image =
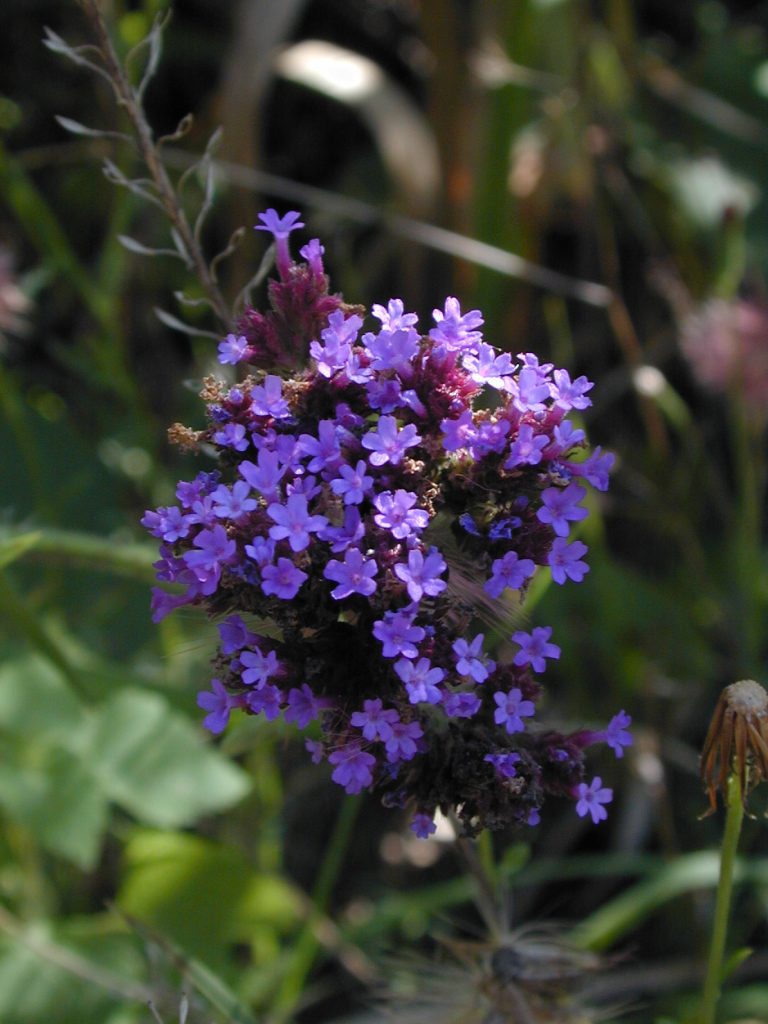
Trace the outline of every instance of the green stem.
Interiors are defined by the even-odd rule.
[[[311,908],[294,948],[291,958],[273,1002],[270,1024],[281,1024],[290,1019],[304,991],[304,984],[321,944],[318,934],[318,926],[325,916],[332,892],[344,861],[350,836],[357,817],[360,805],[360,797],[344,799],[311,896]]]
[[[744,812],[739,778],[734,772],[729,778],[726,821],[721,853],[720,872],[718,884],[709,958],[703,992],[699,1024],[714,1024],[717,1004],[719,999],[722,980],[723,962],[733,884],[734,869],[738,843]]]

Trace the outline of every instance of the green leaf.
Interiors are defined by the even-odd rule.
[[[126,871],[118,896],[118,904],[125,912],[151,924],[180,945],[188,953],[215,967],[223,966],[233,943],[250,941],[255,932],[283,932],[295,924],[299,916],[299,900],[294,890],[277,876],[256,873],[240,850],[187,834],[139,830],[127,843],[124,856]]]
[[[723,967],[721,981],[724,982],[732,976],[744,962],[748,960],[753,954],[754,950],[748,947],[744,947],[734,951],[728,958]]]
[[[176,827],[193,823],[200,815],[223,810],[238,802],[248,792],[250,781],[246,773],[206,745],[198,729],[182,716],[172,711],[167,702],[159,695],[134,689],[122,689],[98,711],[89,753],[93,768],[111,798],[143,822],[163,827]]]
[[[145,1019],[142,1015],[126,1019],[126,999],[135,1006],[139,1000],[146,1001],[144,986],[136,980],[144,967],[134,939],[131,935],[103,933],[99,918],[92,918],[97,925],[84,930],[79,924],[41,922],[25,929],[11,941],[4,937],[0,942],[0,1020],[7,1024],[111,1024],[128,1019]]]
[[[85,732],[88,721],[86,710],[59,673],[42,657],[28,656],[6,664],[0,668],[0,729],[19,737],[48,741],[69,750],[81,749],[86,737]]]
[[[95,778],[79,758],[65,750],[29,744],[22,751],[9,744],[0,744],[0,805],[7,814],[26,827],[42,845],[86,870],[93,869],[98,858],[102,836],[108,820],[108,801]]]
[[[0,539],[0,568],[3,568],[23,556],[26,552],[35,548],[39,540],[40,533],[37,531]]]

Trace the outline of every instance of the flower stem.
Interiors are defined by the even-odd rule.
[[[342,868],[349,841],[359,810],[361,801],[358,796],[344,799],[312,892],[310,909],[302,930],[293,948],[292,955],[273,1002],[270,1024],[282,1024],[291,1017],[303,993],[305,980],[310,971],[321,942],[318,936],[318,927],[325,916],[334,885]]]
[[[727,813],[721,853],[720,871],[709,957],[698,1024],[714,1024],[717,1005],[721,991],[723,961],[733,884],[734,869],[739,837],[744,814],[739,776],[733,772],[729,778],[727,798]]]

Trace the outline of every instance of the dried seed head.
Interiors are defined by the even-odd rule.
[[[713,813],[716,808],[718,787],[726,802],[728,778],[733,771],[739,780],[742,803],[746,802],[747,795],[761,780],[768,779],[768,692],[754,680],[741,680],[725,688],[720,697],[708,731],[701,757],[701,771],[710,804],[707,814]]]

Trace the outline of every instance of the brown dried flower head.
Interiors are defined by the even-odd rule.
[[[768,692],[754,680],[741,680],[725,688],[720,697],[708,731],[701,757],[701,773],[710,803],[709,815],[717,809],[717,789],[727,803],[728,776],[733,772],[738,776],[742,802],[746,802],[747,795],[761,780],[768,779]]]

